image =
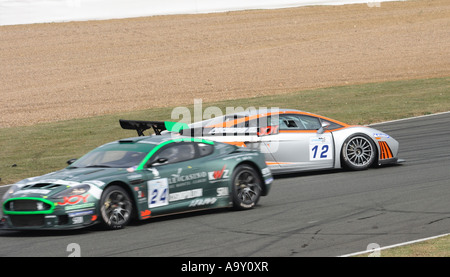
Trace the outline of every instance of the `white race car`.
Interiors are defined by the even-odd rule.
[[[345,168],[353,170],[363,170],[375,165],[380,165],[401,162],[398,158],[399,144],[396,140],[387,134],[375,129],[365,126],[353,126],[332,119],[302,111],[284,109],[275,111],[265,110],[257,110],[226,115],[199,122],[194,123],[178,130],[183,135],[206,138],[210,140],[218,141],[259,150],[265,154],[266,163],[274,174],[326,169]]]

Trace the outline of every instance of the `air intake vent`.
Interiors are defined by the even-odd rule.
[[[392,154],[391,150],[388,145],[385,141],[379,141],[380,151],[380,160],[388,159],[393,158],[393,154]]]
[[[54,209],[54,205],[51,201],[44,199],[29,197],[22,198],[13,198],[6,200],[3,205],[5,214],[48,214],[52,213]]]
[[[45,223],[45,216],[43,215],[11,215],[10,218],[13,226],[16,227],[39,227],[44,225]]]
[[[17,199],[19,200],[14,200],[7,202],[4,206],[7,211],[11,211],[22,212],[28,211],[32,212],[39,211],[46,211],[51,209],[52,207],[50,204],[42,201],[26,199]]]

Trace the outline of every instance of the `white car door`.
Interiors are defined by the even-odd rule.
[[[284,171],[295,171],[330,168],[334,167],[334,147],[332,134],[329,132],[317,132],[322,126],[320,119],[312,116],[300,114],[279,114],[279,131],[277,135],[267,136],[261,138],[264,142],[271,155],[266,157],[268,165],[275,170],[278,168]],[[268,160],[271,156],[274,160]]]

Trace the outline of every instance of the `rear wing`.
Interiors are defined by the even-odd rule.
[[[130,130],[136,130],[139,136],[145,136],[144,131],[149,129],[153,129],[156,135],[161,135],[161,132],[166,130],[172,132],[179,132],[183,129],[187,129],[188,125],[184,123],[165,121],[152,121],[132,120],[128,120],[120,119],[119,121],[122,128]]]

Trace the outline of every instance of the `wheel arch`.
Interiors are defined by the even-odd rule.
[[[138,210],[137,201],[135,195],[129,185],[122,181],[116,181],[113,181],[107,184],[103,189],[104,190],[109,187],[114,185],[118,186],[122,188],[127,192],[129,196],[132,201],[133,208],[132,217],[133,219],[138,218]]]
[[[343,139],[342,140],[339,145],[339,149],[338,150],[336,146],[336,155],[340,155],[336,157],[336,168],[339,161],[339,167],[341,168],[345,168],[345,164],[343,160],[344,158],[342,152],[344,144],[352,138],[357,136],[361,136],[364,137],[373,143],[375,152],[374,155],[375,155],[374,160],[371,165],[370,167],[373,167],[378,165],[379,161],[379,154],[380,152],[379,145],[369,134],[362,132],[356,132],[350,134]]]
[[[244,161],[237,163],[233,169],[233,173],[236,168],[241,165],[246,165],[252,167],[257,173],[261,181],[262,189],[261,196],[266,196],[268,193],[267,188],[262,175],[261,170],[258,165],[254,162],[249,160],[245,160],[247,161]],[[232,182],[231,180],[230,182]],[[232,185],[231,183],[230,185]]]

